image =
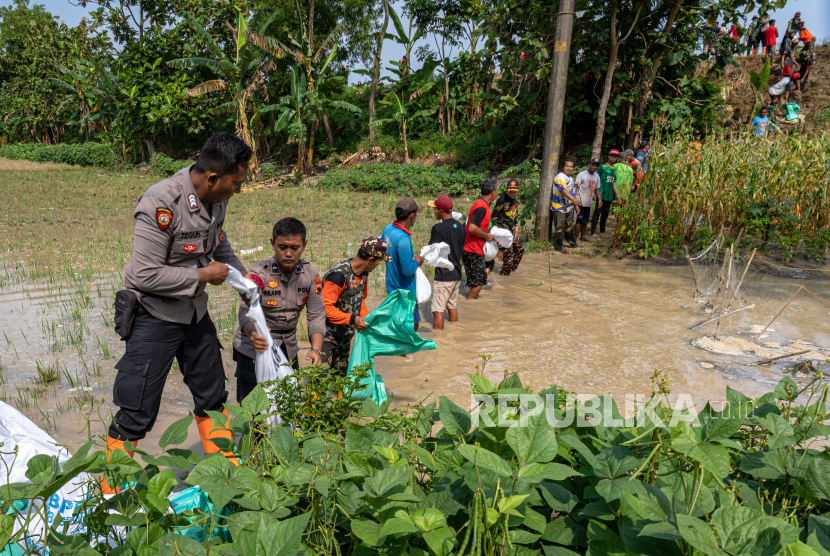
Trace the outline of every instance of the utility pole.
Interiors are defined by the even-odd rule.
[[[563,116],[572,32],[575,15],[575,0],[560,0],[556,29],[545,130],[536,218],[535,235],[536,240],[545,241],[549,239],[550,201],[553,181],[558,169],[560,151],[562,143]]]

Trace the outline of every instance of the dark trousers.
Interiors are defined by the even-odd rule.
[[[602,207],[594,210],[591,221],[591,234],[596,234],[597,223],[599,220],[600,229],[600,233],[605,233],[607,220],[612,208],[613,201],[602,201]]]
[[[257,382],[255,368],[255,359],[251,358],[235,349],[233,351],[233,359],[237,364],[235,375],[237,379],[237,402],[241,404],[242,400],[257,386]],[[291,363],[294,370],[298,370],[299,366],[298,357],[295,357]],[[283,346],[280,347],[285,355],[285,350]]]
[[[195,313],[190,325],[163,321],[150,314],[140,305],[135,318],[133,331],[126,343],[126,350],[124,355],[114,367],[118,370],[113,387],[113,403],[120,407],[109,428],[108,435],[115,439],[132,441],[142,439],[152,429],[158,415],[165,382],[174,358],[178,361],[184,382],[190,390],[194,401],[194,414],[199,417],[207,417],[206,410],[221,411],[228,395],[225,386],[226,379],[220,351],[221,347],[214,324],[207,313],[197,323]]]

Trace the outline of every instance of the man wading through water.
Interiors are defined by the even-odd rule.
[[[193,396],[195,417],[205,453],[220,452],[211,439],[232,439],[231,431],[216,429],[205,411],[228,412],[222,408],[227,399],[224,367],[215,326],[207,312],[208,304],[207,284],[220,285],[226,280],[229,264],[248,277],[247,271],[235,254],[223,226],[229,200],[247,179],[247,170],[252,151],[244,142],[231,133],[216,133],[205,143],[195,164],[150,187],[139,200],[134,213],[135,221],[134,253],[125,273],[125,289],[116,294],[116,329],[126,342],[125,354],[114,367],[118,370],[113,387],[113,403],[121,408],[114,417],[107,433],[106,450],[108,458],[114,450],[124,450],[125,439],[134,445],[152,429],[158,415],[164,385],[174,357],[178,362],[185,383]],[[113,493],[116,486],[103,482],[104,493]],[[239,464],[233,453],[221,452],[235,464]]]
[[[472,205],[467,221],[465,241],[462,254],[462,260],[467,278],[467,285],[469,289],[467,299],[472,300],[477,298],[481,290],[487,284],[487,274],[484,252],[484,243],[494,239],[493,235],[489,233],[491,217],[489,206],[498,196],[498,189],[495,179],[489,178],[484,180],[480,189],[480,197]]]
[[[561,253],[566,254],[570,251],[563,246],[563,236],[572,248],[580,248],[583,247],[576,242],[575,233],[572,229],[574,222],[574,211],[578,216],[580,209],[580,201],[576,199],[576,189],[574,181],[571,177],[574,165],[572,160],[566,160],[560,173],[556,175],[553,183],[550,208],[552,212],[551,224],[555,229],[555,249]]]
[[[321,365],[323,338],[325,331],[325,310],[321,294],[322,282],[317,267],[301,256],[307,244],[305,226],[300,220],[288,217],[278,221],[273,228],[270,242],[274,252],[273,257],[260,261],[250,268],[250,279],[257,285],[263,312],[273,340],[279,346],[294,369],[299,369],[296,327],[303,308],[307,311],[308,336],[312,347],[304,358],[311,365]],[[264,352],[267,348],[267,340],[257,333],[253,322],[248,316],[249,307],[244,301],[239,304],[238,317],[239,325],[233,340],[233,357],[237,364],[237,402],[241,402],[257,385],[255,361],[256,352]]]
[[[499,247],[499,257],[503,262],[500,275],[507,276],[518,267],[523,257],[524,249],[519,236],[519,229],[518,218],[519,214],[517,198],[520,191],[520,186],[517,180],[512,179],[508,182],[506,193],[498,198],[495,203],[492,214],[492,219],[495,226],[509,230],[513,235],[513,243],[508,247]]]

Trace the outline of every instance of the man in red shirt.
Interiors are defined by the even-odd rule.
[[[765,35],[765,59],[769,59],[771,60],[774,58],[777,44],[778,31],[775,25],[775,20],[773,19],[769,21],[769,27],[764,31]]]
[[[467,295],[468,300],[476,299],[483,287],[487,282],[487,273],[485,268],[484,251],[485,242],[494,240],[493,235],[489,233],[491,216],[489,206],[498,197],[498,188],[495,179],[489,178],[482,183],[479,199],[473,203],[467,220],[466,235],[462,256],[462,260],[467,277],[467,285],[470,289]]]

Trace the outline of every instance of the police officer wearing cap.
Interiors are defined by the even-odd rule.
[[[301,257],[307,243],[305,226],[299,219],[288,217],[280,220],[274,225],[270,241],[275,256],[258,262],[250,270],[250,279],[257,285],[263,312],[273,340],[282,350],[295,369],[299,368],[296,328],[303,307],[307,312],[308,336],[312,346],[304,358],[312,365],[320,365],[322,361],[323,338],[325,331],[325,310],[322,298],[322,281],[316,265]],[[256,352],[263,352],[268,348],[267,340],[257,333],[253,322],[248,315],[249,307],[244,301],[240,304],[238,313],[239,325],[233,340],[234,359],[237,363],[237,399],[239,403],[257,386],[255,363]]]
[[[124,449],[124,441],[129,440],[133,446],[152,429],[158,414],[165,381],[175,357],[194,400],[194,411],[205,453],[220,452],[211,438],[230,438],[229,431],[214,430],[206,411],[222,411],[227,398],[225,376],[216,329],[208,313],[207,284],[221,285],[228,274],[228,264],[247,276],[244,266],[235,254],[224,227],[228,202],[247,178],[247,170],[252,151],[242,140],[229,133],[216,133],[205,143],[195,164],[150,187],[139,200],[134,213],[135,223],[134,253],[125,273],[126,290],[118,292],[116,298],[116,329],[126,342],[126,351],[115,367],[118,371],[113,386],[113,403],[121,408],[113,418],[107,434],[107,455],[116,449]],[[105,484],[105,491],[113,491]]]

